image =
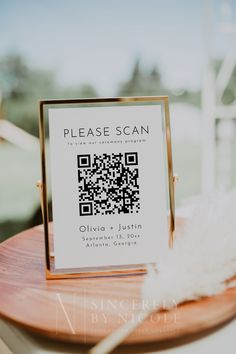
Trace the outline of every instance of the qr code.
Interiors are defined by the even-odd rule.
[[[139,179],[138,160],[138,152],[125,152],[127,153],[109,154],[105,153],[101,154],[95,154],[77,155],[78,181],[79,213],[80,216],[93,215],[127,214],[134,213],[138,213],[140,209]]]

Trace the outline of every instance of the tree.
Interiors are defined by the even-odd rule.
[[[163,95],[166,90],[163,85],[161,80],[161,76],[156,66],[154,66],[150,72],[145,72],[141,67],[139,58],[135,60],[133,69],[129,80],[121,84],[118,94],[121,96],[147,95]]]
[[[54,71],[46,70],[32,69],[21,56],[16,54],[14,55],[8,55],[0,60],[0,90],[2,90],[5,101],[6,118],[10,121],[32,134],[38,136],[38,102],[40,99],[71,98],[94,97],[98,95],[95,90],[91,85],[87,84],[75,87],[67,87],[59,88],[56,81],[56,77]]]
[[[29,70],[23,60],[19,55],[15,55],[11,54],[3,58],[0,62],[0,87],[3,92],[3,96],[9,98],[16,98],[20,97],[25,94],[27,80],[29,77]]]

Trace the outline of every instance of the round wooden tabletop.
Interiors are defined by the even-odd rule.
[[[56,339],[85,343],[95,343],[131,318],[137,311],[140,300],[140,292],[143,279],[143,275],[113,277],[54,280],[45,280],[45,274],[43,232],[42,225],[23,232],[7,240],[0,245],[0,315],[4,318],[31,331]],[[195,334],[205,330],[210,329],[233,318],[236,313],[236,288],[233,288],[220,295],[203,299],[197,302],[188,302],[170,311],[155,312],[128,337],[125,343],[143,343],[177,338],[190,334]]]

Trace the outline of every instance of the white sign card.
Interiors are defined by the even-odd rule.
[[[80,106],[76,105],[48,107],[49,140],[52,198],[55,265],[56,270],[123,266],[144,264],[157,262],[158,258],[168,247],[169,229],[167,215],[167,199],[166,194],[167,186],[164,157],[166,153],[165,149],[163,131],[163,114],[161,104],[111,105]]]

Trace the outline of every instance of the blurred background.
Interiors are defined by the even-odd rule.
[[[94,1],[90,0],[20,0],[0,0],[0,241],[14,234],[41,221],[39,205],[39,197],[34,183],[41,177],[38,135],[38,100],[53,98],[76,98],[102,96],[169,95],[170,103],[174,161],[174,170],[181,176],[177,189],[177,206],[189,198],[217,190],[230,190],[236,186],[236,0],[201,0],[197,1],[179,0],[121,0],[117,1],[105,0]]]

